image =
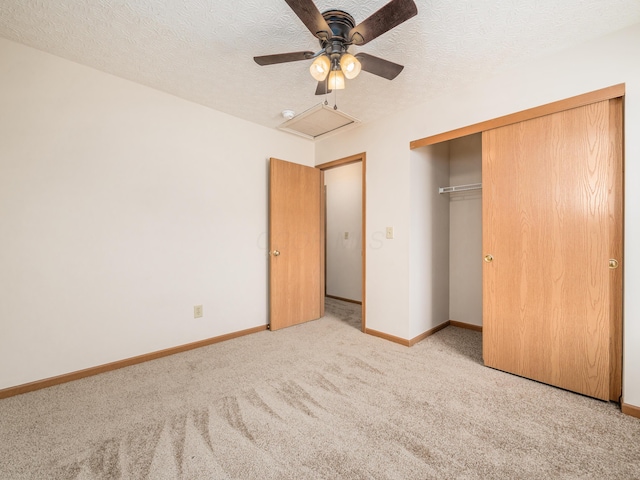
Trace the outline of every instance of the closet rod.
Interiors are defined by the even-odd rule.
[[[445,193],[450,193],[462,191],[467,191],[481,189],[483,184],[479,183],[474,183],[476,184],[471,184],[454,186],[440,187],[439,192],[440,194]]]

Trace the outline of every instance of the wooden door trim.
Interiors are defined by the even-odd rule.
[[[323,169],[320,173],[320,222],[320,266],[319,270],[320,274],[320,313],[321,317],[325,317],[325,303],[324,296],[326,293],[326,268],[324,268],[326,264],[326,189]]]
[[[623,331],[623,302],[624,282],[623,278],[624,268],[624,152],[624,97],[610,100],[609,136],[611,148],[610,159],[614,164],[614,179],[609,188],[610,219],[610,245],[615,246],[611,253],[611,257],[619,261],[620,268],[611,271],[611,291],[613,296],[611,300],[611,333],[610,356],[611,373],[610,382],[610,401],[619,402],[622,396],[622,367],[623,347],[622,343]]]
[[[625,404],[623,400],[621,403],[621,409],[622,413],[638,418],[640,418],[640,407],[629,404]]]
[[[355,163],[362,161],[364,162],[366,156],[366,152],[357,154],[342,158],[337,160],[324,163],[316,166],[318,168],[324,171],[326,170]]]
[[[461,137],[504,126],[579,107],[605,100],[609,100],[620,97],[625,96],[625,85],[624,83],[547,104],[471,125],[446,132],[415,140],[410,142],[410,149],[414,149],[430,145],[455,139]]]
[[[361,162],[362,167],[361,171],[362,179],[362,230],[361,234],[362,242],[362,296],[361,301],[362,311],[361,328],[362,332],[366,332],[366,153],[363,152],[315,166],[323,172],[330,169],[355,163]]]

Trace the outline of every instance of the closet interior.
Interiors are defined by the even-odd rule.
[[[445,222],[433,229],[435,235],[441,237],[437,243],[448,245],[448,304],[449,320],[455,325],[459,323],[477,329],[481,329],[483,307],[482,288],[482,134],[478,133],[439,143],[430,147],[432,160],[440,164],[444,173],[438,177],[439,182],[436,193],[439,197],[437,204],[439,209],[448,211],[448,228],[440,228]]]

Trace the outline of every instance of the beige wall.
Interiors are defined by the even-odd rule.
[[[313,166],[313,143],[292,135],[261,127],[180,99],[5,40],[0,43],[0,389],[162,349],[267,324],[267,174],[270,155]],[[193,305],[204,306],[204,318],[193,319]]]

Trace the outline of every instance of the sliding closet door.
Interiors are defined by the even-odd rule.
[[[621,270],[610,270],[608,261],[621,253],[621,236],[616,229],[622,224],[621,211],[621,149],[616,147],[615,116],[609,100],[483,132],[483,246],[485,257],[483,273],[483,350],[485,365],[604,400],[611,399],[619,385],[612,376],[619,376],[618,358],[612,338],[619,334],[614,302],[620,302]]]

